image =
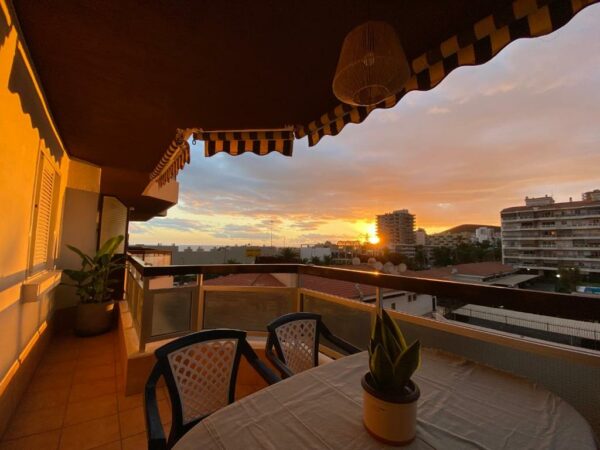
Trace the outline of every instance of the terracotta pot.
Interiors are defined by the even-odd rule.
[[[417,401],[420,395],[419,387],[411,380],[407,386],[406,393],[397,394],[382,392],[373,388],[370,382],[372,378],[369,372],[361,380],[363,390],[363,418],[364,426],[371,435],[383,443],[390,445],[406,445],[415,439],[416,431]]]
[[[104,333],[110,330],[113,324],[114,310],[114,301],[99,303],[82,303],[78,304],[76,314],[75,333],[80,336],[92,336]]]

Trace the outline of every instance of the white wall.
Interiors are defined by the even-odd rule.
[[[51,228],[52,243],[48,268],[52,268],[57,258],[57,240],[60,235],[62,211],[65,189],[68,177],[69,159],[63,149],[47,113],[46,108],[39,95],[39,89],[25,54],[14,22],[8,13],[8,8],[4,0],[0,0],[0,22],[8,28],[0,31],[0,203],[2,210],[0,224],[0,380],[17,360],[18,356],[52,312],[54,299],[53,290],[41,294],[38,301],[24,304],[21,299],[21,286],[28,276],[30,237],[34,207],[34,195],[38,161],[41,150],[59,173],[58,193],[53,210],[54,222]]]
[[[432,296],[425,294],[403,293],[393,297],[384,298],[382,304],[384,309],[392,309],[414,315],[421,316],[431,313],[433,309],[432,306]]]

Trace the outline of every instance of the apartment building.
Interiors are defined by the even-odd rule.
[[[463,224],[441,232],[427,236],[427,244],[431,246],[438,247],[444,246],[447,247],[455,247],[462,243],[481,242],[487,240],[491,242],[498,238],[500,234],[500,227],[495,226],[472,224]]]
[[[395,250],[396,246],[415,245],[415,215],[410,213],[406,208],[381,215],[377,215],[377,234],[382,245]]]
[[[600,198],[597,190],[582,194],[583,200],[558,203],[550,196],[531,198],[526,197],[524,206],[511,207],[501,210],[502,232],[503,262],[517,267],[549,271],[556,271],[561,267],[578,267],[582,273],[600,273]]]

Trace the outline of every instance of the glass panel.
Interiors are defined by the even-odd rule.
[[[371,313],[353,308],[349,305],[347,306],[307,295],[304,295],[304,311],[317,313],[321,315],[324,323],[334,334],[361,349],[366,350],[368,345],[370,334],[370,329],[372,317]]]
[[[174,289],[170,292],[158,293],[154,293],[154,307],[152,321],[152,336],[156,336],[190,330],[191,326],[192,296],[193,290],[189,289]]]
[[[278,291],[269,290],[264,292],[237,292],[207,291],[205,297],[204,328],[234,328],[252,331],[266,331],[266,325],[276,318],[280,316],[294,311],[294,296],[290,290]]]

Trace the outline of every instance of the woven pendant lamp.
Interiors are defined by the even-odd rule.
[[[374,105],[400,91],[411,75],[409,64],[396,32],[390,24],[382,21],[368,21],[353,29],[344,40],[333,82],[333,92],[340,101],[354,106],[369,106]]]

